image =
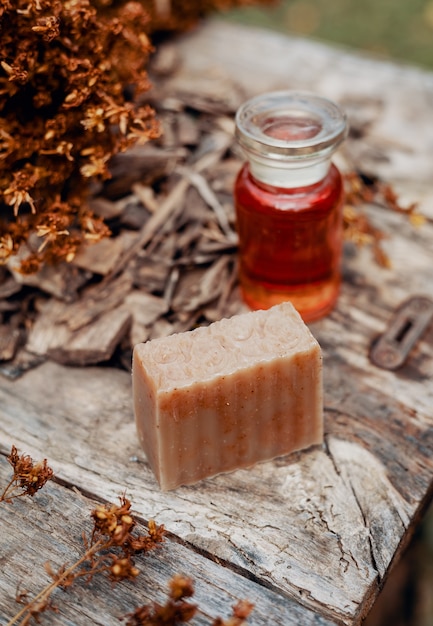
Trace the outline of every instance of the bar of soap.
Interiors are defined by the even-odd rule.
[[[134,407],[138,436],[162,491],[193,483],[216,474],[250,466],[322,442],[323,430],[322,356],[320,346],[291,304],[286,302],[265,311],[255,311],[220,320],[208,326],[135,345],[133,357],[133,387]]]

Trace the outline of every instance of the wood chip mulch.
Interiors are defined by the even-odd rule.
[[[37,275],[23,276],[12,265],[0,268],[0,374],[14,378],[47,359],[70,365],[110,364],[130,370],[132,349],[136,343],[210,323],[240,310],[237,282],[236,250],[237,246],[232,195],[234,181],[241,162],[234,150],[234,113],[244,97],[233,85],[215,81],[199,85],[195,79],[186,79],[177,71],[176,58],[170,46],[166,46],[155,60],[152,99],[164,129],[161,139],[116,157],[111,165],[112,177],[91,199],[91,207],[95,213],[104,217],[112,232],[112,237],[81,249],[72,262],[53,267],[46,266]]]

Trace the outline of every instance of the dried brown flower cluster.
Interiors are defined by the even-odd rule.
[[[155,602],[139,607],[132,613],[127,616],[126,626],[162,626],[172,624],[180,624],[188,622],[193,618],[197,611],[197,606],[188,602],[186,599],[192,597],[194,593],[193,583],[191,579],[180,574],[173,577],[169,583],[169,588],[168,599],[164,606]]]
[[[82,241],[97,241],[110,233],[103,221],[90,213],[85,203],[90,181],[108,179],[110,158],[138,142],[142,143],[159,135],[159,128],[149,106],[136,107],[133,101],[149,87],[145,66],[151,47],[147,34],[154,31],[183,29],[211,10],[252,3],[252,0],[145,0],[137,1],[111,0],[0,0],[0,30],[2,34],[2,49],[0,55],[0,263],[5,263],[25,244],[28,249],[21,260],[21,271],[29,273],[38,270],[42,262],[71,261]],[[134,97],[130,100],[125,94],[126,87],[132,87]]]
[[[199,609],[195,604],[192,604],[186,600],[192,597],[194,593],[193,581],[189,577],[179,574],[173,577],[169,583],[169,591],[167,601],[163,606],[155,602],[138,608],[134,612],[127,616],[126,626],[174,626],[191,621]],[[225,620],[219,616],[212,621],[211,626],[245,626],[246,620],[254,608],[253,604],[244,600],[238,602],[233,608],[232,616]]]
[[[98,12],[89,0],[0,0],[0,30],[3,36],[0,63],[0,262],[6,262],[24,242],[30,247],[29,253],[23,264],[23,271],[35,271],[42,261],[71,260],[81,240],[97,240],[108,233],[107,227],[87,210],[85,200],[90,181],[105,179],[109,176],[108,164],[111,157],[138,142],[146,142],[160,133],[152,111],[148,106],[137,107],[125,96],[125,86],[133,85],[135,97],[147,90],[149,85],[144,65],[151,49],[147,34],[148,16],[141,3],[135,2],[123,3],[108,16]]]
[[[13,469],[13,475],[10,481],[3,491],[0,496],[0,502],[11,502],[12,499],[26,495],[33,497],[46,483],[49,480],[53,477],[53,471],[48,465],[46,459],[35,463],[29,455],[19,455],[16,447],[12,446],[11,451],[7,459]]]
[[[146,553],[163,540],[164,528],[158,525],[151,519],[148,524],[148,535],[133,536],[132,531],[136,523],[131,514],[131,502],[123,496],[120,500],[120,505],[100,505],[91,513],[94,523],[94,527],[91,538],[91,547],[102,543],[104,549],[116,546],[121,548],[122,556],[121,560],[110,555],[113,562],[108,570],[112,579],[120,579],[134,577],[139,573],[137,569],[123,566],[135,553]]]

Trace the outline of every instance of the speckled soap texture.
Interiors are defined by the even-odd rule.
[[[166,490],[192,483],[217,474],[248,466],[323,442],[322,356],[320,346],[291,304],[287,302],[268,309],[242,314],[190,331],[136,345],[133,357],[133,386],[134,408],[138,435],[150,465],[162,489]]]

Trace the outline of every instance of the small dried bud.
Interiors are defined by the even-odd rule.
[[[183,598],[190,597],[194,596],[194,591],[193,582],[191,578],[184,576],[180,574],[176,574],[169,582],[170,592],[170,597],[174,600],[179,600]]]
[[[53,16],[43,17],[37,20],[37,25],[32,28],[33,32],[37,33],[42,35],[45,41],[49,42],[56,38],[60,35],[60,21],[57,17]]]
[[[114,580],[119,581],[117,580],[133,579],[137,577],[139,573],[139,569],[134,566],[130,558],[126,557],[118,559],[115,557],[113,557],[113,563],[110,569],[110,577]]]

